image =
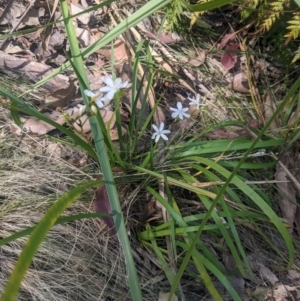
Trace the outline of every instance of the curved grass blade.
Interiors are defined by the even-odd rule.
[[[151,239],[151,244],[154,251],[160,263],[161,267],[163,270],[170,284],[171,286],[175,277],[174,274],[169,265],[166,261],[162,253],[158,247],[155,239]],[[149,224],[146,225],[146,230],[151,237],[152,232]],[[177,287],[176,294],[177,295],[179,295],[179,291]]]
[[[246,273],[239,255],[231,237],[228,230],[227,229],[228,225],[224,225],[223,222],[220,217],[218,212],[214,210],[211,215],[215,223],[215,226],[217,226],[225,240],[229,249],[230,249],[231,253],[242,276],[246,276]],[[205,206],[207,210],[210,208],[211,204],[207,197],[202,195],[198,195],[202,202]],[[183,176],[189,183],[193,183],[197,182],[195,178],[188,174],[183,175]],[[234,229],[230,229],[235,233],[235,228],[233,222],[229,225]],[[207,227],[207,225],[206,224],[203,228],[204,231]],[[223,198],[220,198],[220,203],[222,202]],[[247,257],[243,259],[247,262]],[[243,248],[241,254],[243,254]],[[180,170],[178,171],[182,174]]]
[[[214,300],[221,301],[222,299],[215,288],[202,262],[198,260],[198,258],[193,257],[193,261],[203,280],[209,291],[214,298]],[[173,209],[170,204],[163,199],[155,190],[150,187],[145,188],[165,207],[175,221],[180,225],[187,228],[187,224],[183,220],[179,212]],[[168,300],[171,300],[172,295],[174,294],[177,289],[180,280],[186,268],[188,261],[183,262],[173,282]],[[190,245],[191,241],[195,242],[195,237],[193,240],[193,236],[189,233],[184,232],[183,235],[186,241],[190,246],[189,253],[195,248],[196,242],[194,245]],[[208,218],[206,213],[205,218]],[[203,228],[202,226],[201,232]]]
[[[217,195],[215,200],[212,202],[216,204],[225,191],[228,186],[232,180],[235,176],[240,167],[244,162],[250,153],[263,136],[266,131],[274,120],[284,109],[287,103],[300,87],[300,79],[299,77],[290,89],[271,117],[267,122],[264,127],[259,133],[257,137],[253,142],[242,158],[239,163],[235,168],[230,174],[227,179],[225,183],[222,187]],[[278,218],[272,209],[271,213],[272,217],[275,216],[277,222],[277,226],[279,226],[284,239],[287,244],[289,253],[289,257],[288,268],[289,268],[293,265],[295,253],[294,255],[294,246],[289,233],[284,227],[280,221],[278,221]],[[190,254],[187,254],[186,257],[190,256]],[[268,208],[267,209],[271,208],[267,204]],[[259,198],[259,195],[255,193]],[[267,212],[270,214],[270,211]],[[247,187],[248,189],[251,187]],[[264,202],[264,206],[266,205]]]
[[[193,12],[196,12],[210,10],[218,8],[231,3],[233,2],[237,2],[237,0],[213,0],[205,3],[190,5],[191,4],[186,4],[186,7]]]
[[[235,241],[235,245],[237,245],[240,254],[241,254],[245,264],[246,264],[247,270],[252,276],[254,280],[255,277],[250,266],[249,262],[239,237],[236,227],[238,225],[241,223],[233,223],[232,213],[229,209],[223,197],[220,198],[220,203],[222,207],[230,229]],[[220,229],[232,253],[231,253],[242,275],[245,276],[244,268],[236,250],[235,246],[234,246],[230,236],[227,236],[227,231],[221,228]],[[199,166],[199,164],[193,164],[192,167],[203,172],[209,180],[218,181],[222,180],[216,175],[202,166]],[[231,188],[227,187],[226,192],[230,195],[231,199],[241,203],[238,197]],[[215,191],[219,189],[216,186]],[[200,197],[202,200],[203,198],[201,195]],[[216,215],[219,216],[219,213]]]
[[[222,140],[191,142],[193,143],[186,142],[178,145],[174,148],[173,146],[173,152],[169,158],[177,160],[188,156],[197,155],[201,156],[206,155],[214,155],[223,152],[247,151],[253,143],[252,141],[244,139],[237,139],[233,140],[227,139]],[[255,145],[255,149],[265,149],[270,147],[274,147],[283,145],[286,143],[285,139],[272,139],[265,141],[260,141]]]
[[[98,158],[105,181],[105,183],[116,229],[118,238],[121,244],[125,260],[128,273],[128,281],[132,298],[135,301],[143,300],[142,295],[141,288],[134,261],[132,251],[125,224],[124,217],[121,207],[118,192],[116,186],[104,140],[103,133],[95,115],[91,114],[89,120],[92,133]],[[86,85],[84,86],[80,85],[81,93],[87,108],[90,102],[84,92],[85,87],[89,88],[88,80],[84,64],[83,63],[83,58],[80,51],[73,23],[70,19],[64,23],[65,25],[67,34],[73,59],[73,61],[77,71],[81,74],[82,79]],[[66,0],[60,0],[61,8],[63,17],[65,18],[70,16],[68,5]]]
[[[227,277],[219,270],[206,258],[198,252],[195,249],[192,254],[194,256],[199,258],[199,261],[201,261],[207,269],[213,273],[216,277],[223,285],[229,293],[233,299],[235,301],[242,301],[241,299],[230,283],[227,279]],[[180,246],[187,251],[189,250],[189,246],[186,244],[182,242],[178,242],[179,247]]]
[[[6,286],[1,299],[3,301],[14,301],[16,297],[22,281],[27,271],[38,248],[44,239],[51,228],[55,223],[61,214],[74,202],[79,198],[83,191],[89,188],[98,186],[104,182],[100,181],[90,181],[79,186],[69,191],[59,198],[57,202],[53,204],[35,228],[23,249],[23,250],[15,266]]]
[[[24,102],[9,92],[5,90],[0,87],[0,94],[1,94],[9,98],[13,103],[11,107],[12,116],[14,117],[14,121],[16,121],[18,125],[20,124],[20,120],[17,116],[16,118],[17,112],[18,111],[20,111],[24,113],[34,117],[47,123],[53,126],[74,140],[75,143],[77,144],[89,154],[93,159],[97,160],[97,156],[93,148],[87,143],[71,131],[47,117],[34,108]]]
[[[289,255],[289,259],[288,266],[292,263],[294,259],[294,247],[293,243],[292,238],[288,231],[278,216],[268,204],[261,197],[258,193],[236,176],[232,176],[230,183],[235,185],[237,187],[255,203],[270,220],[278,230],[284,240],[288,250]],[[231,176],[231,172],[230,172],[216,163],[206,158],[198,157],[191,157],[190,159],[201,163],[211,167],[213,169],[219,173],[227,179]]]
[[[64,217],[58,218],[54,224],[55,225],[61,224],[74,221],[83,219],[96,218],[110,217],[111,215],[107,213],[81,213],[83,214],[72,215]],[[33,226],[13,234],[5,238],[0,240],[0,247],[18,239],[32,233],[36,227],[37,226]]]

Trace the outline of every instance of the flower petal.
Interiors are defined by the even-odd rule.
[[[114,89],[114,88],[107,86],[103,86],[105,87],[102,87],[98,90],[101,92],[108,92]]]
[[[181,102],[177,102],[177,107],[180,111],[182,108],[182,103]]]
[[[182,115],[187,118],[191,117],[190,116],[190,114],[183,112]]]
[[[110,90],[106,95],[106,98],[110,100],[112,100],[114,97],[115,91],[114,90]]]
[[[160,135],[157,135],[155,141],[157,143],[159,141]]]
[[[164,128],[164,123],[162,122],[159,127],[159,132],[162,132]]]
[[[88,90],[84,90],[85,95],[89,97],[95,97],[95,93],[91,92],[93,91]]]
[[[101,98],[98,98],[96,101],[96,103],[99,108],[103,108],[104,106],[104,105]]]
[[[103,81],[106,85],[110,87],[114,87],[114,82],[111,77],[106,75],[103,80]]]
[[[126,88],[127,87],[129,82],[127,81],[126,81],[122,83],[120,88]]]
[[[179,114],[178,109],[176,112],[172,113],[171,117],[172,115],[172,118],[176,118]]]
[[[155,139],[158,134],[156,132],[152,134],[152,139]]]
[[[185,112],[189,110],[189,108],[183,108],[182,107],[181,112]]]
[[[116,78],[114,82],[114,85],[115,89],[120,89],[122,84],[122,79],[120,78]]]
[[[162,134],[159,136],[163,137],[161,138],[167,141],[168,139],[168,137],[166,135]]]
[[[172,132],[169,130],[164,130],[160,133],[163,134],[170,134]]]
[[[172,108],[171,106],[170,110],[176,112],[174,111],[178,111],[178,109],[176,108]]]
[[[159,133],[159,130],[157,126],[153,124],[152,125],[152,126],[154,130],[156,133],[156,135],[158,131]]]

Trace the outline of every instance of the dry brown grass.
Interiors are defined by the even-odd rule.
[[[125,265],[121,251],[108,236],[107,229],[100,219],[86,219],[75,222],[54,226],[39,249],[22,285],[18,300],[60,301],[65,300],[124,300],[129,295]],[[85,172],[85,170],[92,170],[87,167],[77,168],[49,153],[43,139],[27,135],[23,137],[17,137],[11,134],[12,124],[9,120],[7,110],[1,107],[0,124],[0,179],[0,238],[4,238],[14,233],[35,225],[51,205],[62,193],[84,181],[96,177],[91,173]],[[23,237],[0,248],[0,290],[1,292],[28,237]],[[74,214],[92,212],[94,193],[91,189],[84,194],[82,198],[73,204],[65,214]],[[148,296],[145,300],[155,300],[154,294],[158,291],[152,284],[146,284],[145,290]],[[140,269],[140,276],[142,285],[149,281],[151,276]]]

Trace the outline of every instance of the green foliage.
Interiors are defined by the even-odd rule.
[[[37,87],[72,65],[78,75],[81,92],[88,111],[91,115],[89,119],[95,144],[94,145],[87,145],[72,132],[67,132],[67,129],[58,125],[52,121],[46,120],[44,116],[16,97],[1,89],[0,93],[7,96],[20,105],[19,111],[26,110],[30,114],[53,125],[61,130],[70,137],[100,163],[102,173],[104,177],[111,208],[114,213],[113,217],[117,229],[118,237],[122,247],[128,270],[129,284],[133,300],[139,301],[142,300],[141,289],[132,255],[131,248],[117,191],[103,135],[107,134],[105,130],[101,129],[101,117],[98,112],[96,117],[91,111],[89,105],[89,101],[83,90],[89,88],[86,72],[83,63],[83,58],[91,54],[98,49],[108,44],[125,31],[156,11],[168,4],[172,0],[152,0],[138,10],[123,22],[119,24],[104,37],[88,47],[81,54],[68,7],[65,1],[60,2],[72,55],[72,61],[65,64],[52,73],[47,76],[41,81],[34,86]],[[44,238],[47,232],[54,223],[65,208],[64,205],[60,207],[56,206],[50,209],[51,214],[45,216],[42,221],[44,225],[48,224],[43,233],[39,227],[37,227],[29,240],[30,244],[25,249],[21,256],[18,261],[10,281],[4,293],[3,300],[13,300],[17,294],[22,280],[39,245]],[[72,194],[65,197],[69,203],[76,197]],[[12,106],[16,122],[19,124],[19,120],[15,115],[16,105]],[[39,237],[35,244],[31,241],[35,234]],[[114,149],[116,158],[119,159],[119,153]],[[96,157],[95,155],[94,146],[96,149]],[[109,2],[105,2],[102,6]]]
[[[166,15],[168,24],[167,27],[171,29],[169,30],[173,30],[179,26],[183,12],[186,11],[186,4],[187,6],[186,0],[173,0],[170,5],[167,11]]]
[[[300,28],[300,12],[298,11],[299,12],[294,12],[292,18],[286,23],[291,24],[286,28],[290,31],[284,36],[289,39],[295,39],[299,36]]]
[[[279,19],[280,17],[284,12],[284,7],[288,5],[289,0],[281,0],[279,1],[273,2],[268,3],[267,7],[263,7],[262,14],[261,12],[261,17],[260,26],[262,26],[264,30],[269,31],[272,26],[274,25],[275,21]]]
[[[81,185],[71,190],[61,197],[48,211],[33,231],[18,260],[11,275],[4,291],[2,295],[1,300],[6,301],[14,301],[16,297],[22,281],[24,277],[38,248],[44,239],[51,228],[57,221],[59,217],[65,210],[68,207],[75,201],[78,199],[82,192],[88,188],[93,187],[99,186],[100,181],[92,181]]]
[[[189,16],[190,20],[190,27],[193,26],[203,13],[205,11],[217,8],[232,2],[238,2],[240,6],[240,14],[242,22],[247,22],[247,25],[254,25],[258,34],[269,32],[273,29],[274,41],[274,49],[278,49],[281,54],[278,58],[281,58],[282,64],[286,64],[293,63],[300,59],[300,47],[298,50],[294,49],[294,45],[290,46],[294,52],[294,57],[286,47],[289,42],[298,38],[300,30],[300,10],[292,0],[278,0],[274,1],[270,0],[254,0],[236,1],[198,0],[196,5],[191,5],[185,0],[173,0],[167,12],[168,28],[173,29],[180,28],[180,24],[183,13]],[[272,38],[269,34],[269,39]]]
[[[247,0],[240,8],[240,12],[242,20],[247,22],[247,25],[252,24],[255,26],[258,34],[267,33],[266,37],[270,46],[270,43],[273,50],[278,49],[278,58],[283,65],[293,63],[300,59],[299,49],[292,57],[291,49],[293,52],[295,47],[292,42],[298,38],[300,30],[300,12],[298,6],[295,5],[294,1],[286,0],[281,0],[273,1],[269,0],[265,1],[259,0]]]
[[[142,57],[146,57],[149,70],[147,74],[142,76],[142,80],[148,79],[143,98],[141,112],[146,108],[148,94],[152,87],[155,72],[151,55],[146,43],[140,42],[137,47],[134,61],[132,83],[132,97],[129,109],[131,114],[128,128],[129,136],[125,139],[119,134],[119,150],[111,141],[99,113],[94,114],[90,113],[89,119],[95,143],[90,145],[65,129],[49,120],[17,98],[0,89],[0,93],[6,95],[13,101],[12,114],[16,123],[20,124],[17,112],[25,112],[54,125],[68,135],[92,157],[99,162],[105,180],[119,240],[123,248],[128,270],[128,280],[133,300],[142,301],[140,284],[138,279],[116,187],[111,165],[120,165],[124,176],[134,172],[141,182],[145,178],[141,186],[171,215],[171,219],[155,227],[149,224],[137,235],[146,246],[152,247],[171,285],[171,294],[179,291],[178,287],[181,277],[187,269],[190,262],[195,266],[202,281],[215,300],[222,300],[212,278],[217,278],[224,286],[235,301],[241,300],[237,293],[228,280],[228,276],[222,265],[202,239],[206,231],[217,243],[221,236],[225,248],[231,254],[241,275],[252,273],[238,227],[249,225],[265,238],[261,226],[266,224],[281,235],[286,247],[287,253],[286,263],[289,268],[293,264],[294,250],[292,239],[284,224],[272,208],[268,199],[263,193],[259,193],[257,188],[247,184],[239,171],[243,167],[258,169],[258,164],[245,163],[252,151],[262,148],[273,148],[285,144],[285,139],[268,139],[264,135],[272,122],[299,88],[300,80],[297,81],[254,141],[244,139],[209,141],[202,141],[205,131],[186,141],[180,141],[175,133],[175,137],[166,147],[152,144],[142,153],[137,152],[138,143],[146,135],[159,102],[153,107],[146,120],[142,120],[136,113],[138,100],[144,87],[139,83],[138,72]],[[152,0],[122,23],[117,26],[101,39],[80,52],[66,3],[61,3],[72,56],[69,62],[63,65],[60,71],[72,65],[77,75],[85,104],[89,109],[89,100],[83,91],[89,87],[82,59],[105,45],[147,16],[171,1]],[[60,215],[80,194],[86,188],[92,186],[96,183],[87,183],[72,190],[58,200],[49,210],[33,232],[18,261],[4,294],[4,300],[11,300],[15,296],[28,267],[38,247],[51,227],[57,222]],[[185,0],[174,0],[168,11],[169,24],[176,25],[184,9],[199,11],[224,5],[234,1],[215,0],[190,6]],[[189,213],[184,217],[180,211],[175,189],[182,189],[196,197],[198,202],[203,205],[203,213],[194,215]],[[270,30],[281,15],[286,1],[278,1],[271,5],[272,17],[260,23],[264,30]],[[171,238],[174,256],[177,264],[178,272],[172,270],[168,265],[168,250],[155,239],[159,237]],[[121,134],[120,101],[121,94],[116,94],[115,102],[118,130]],[[243,152],[241,160],[230,164],[221,158],[236,152]],[[201,188],[202,179],[211,182],[222,182],[222,185],[209,188]],[[267,3],[258,0],[248,1],[253,10]],[[157,187],[162,184],[167,189],[167,199],[157,192]],[[271,242],[265,239],[267,243],[279,256],[285,257]],[[47,79],[56,75],[57,71],[46,77]],[[256,209],[251,212],[246,207]],[[259,168],[266,168],[262,163]],[[34,86],[40,86],[41,81]]]
[[[177,28],[183,12],[188,13],[188,14],[193,13],[191,16],[191,27],[195,23],[201,14],[205,11],[215,9],[239,0],[198,0],[197,4],[192,5],[186,0],[173,0],[170,6],[170,9],[168,9],[167,14],[168,28],[173,29]]]

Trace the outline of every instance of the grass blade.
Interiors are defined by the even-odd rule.
[[[124,218],[120,204],[119,198],[115,183],[106,148],[102,131],[95,115],[91,114],[89,120],[96,149],[98,158],[104,178],[111,208],[118,237],[122,247],[128,271],[128,275],[129,283],[132,299],[136,301],[142,300],[142,296],[141,289],[133,258],[130,242],[128,236],[127,230],[125,226]],[[60,0],[63,18],[68,20],[65,23],[66,29],[74,64],[75,66],[76,72],[80,74],[82,79],[79,83],[84,102],[87,108],[89,108],[89,101],[84,92],[85,87],[89,88],[88,79],[83,62],[83,58],[81,54],[75,32],[74,26],[70,18],[70,14],[66,0]],[[85,84],[86,85],[82,85],[82,80]]]
[[[51,228],[55,223],[59,217],[72,203],[78,199],[83,191],[89,188],[98,186],[103,182],[99,181],[90,181],[79,186],[71,190],[65,194],[55,203],[52,206],[46,213],[39,223],[34,229],[19,258],[9,279],[2,296],[1,301],[13,301],[15,300],[22,281],[26,273],[39,246],[42,242]]]

